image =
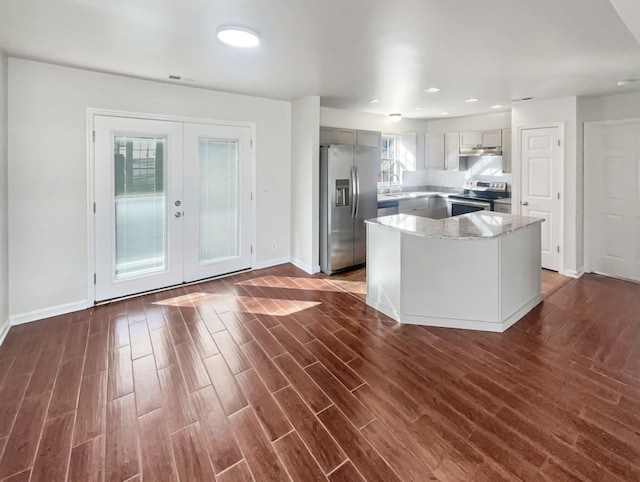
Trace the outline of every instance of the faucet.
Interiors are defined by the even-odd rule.
[[[391,184],[394,176],[395,177],[397,181],[400,181],[399,175],[395,173],[390,173],[389,176],[389,192],[395,192],[393,191],[400,192],[402,188],[398,187],[397,187],[394,189]]]

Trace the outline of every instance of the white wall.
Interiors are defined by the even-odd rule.
[[[7,114],[8,98],[8,60],[6,55],[0,51],[0,344],[5,336],[9,326],[9,298],[8,275],[8,261],[9,257],[8,248],[8,206],[7,183],[8,166],[7,145],[7,122],[8,118]]]
[[[308,96],[292,102],[291,107],[291,252],[292,262],[309,273],[319,272],[319,138],[320,116],[320,98],[316,96]]]
[[[555,99],[525,102],[514,104],[512,111],[513,163],[513,206],[520,206],[521,155],[517,134],[518,127],[544,125],[556,123],[564,123],[564,190],[562,194],[564,199],[564,229],[561,237],[562,241],[562,252],[563,268],[565,273],[575,275],[583,269],[583,235],[582,220],[583,216],[582,195],[583,186],[582,175],[582,160],[578,158],[577,152],[578,144],[577,97],[566,97]]]
[[[634,118],[640,118],[640,92],[612,95],[588,97],[582,97],[578,98],[579,106],[583,122],[590,121],[615,120]]]
[[[417,133],[417,140],[416,151],[417,165],[419,168],[424,167],[424,135],[427,131],[427,121],[423,120],[408,119],[404,118],[399,123],[393,123],[389,121],[388,116],[360,113],[324,107],[320,108],[320,125],[325,126],[364,130],[380,131],[384,134],[399,134],[411,132]]]
[[[16,319],[40,315],[55,307],[87,301],[87,211],[86,108],[97,108],[155,114],[256,123],[256,255],[258,264],[290,257],[290,103],[159,83],[74,69],[12,58],[9,62],[9,194],[10,316]],[[270,248],[275,241],[277,249]]]
[[[427,128],[429,133],[442,133],[471,131],[501,129],[500,130],[511,128],[511,122],[512,116],[510,111],[498,112],[490,114],[464,117],[440,119],[431,120],[427,121]]]

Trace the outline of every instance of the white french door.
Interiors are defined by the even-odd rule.
[[[214,276],[251,267],[251,181],[250,128],[94,115],[95,229],[95,300],[99,301],[147,291]]]
[[[560,266],[559,246],[560,242],[560,193],[561,185],[562,153],[560,145],[560,127],[550,127],[548,128],[530,128],[521,130],[521,163],[522,167],[521,188],[521,215],[536,217],[545,219],[541,227],[541,245],[542,253],[541,260],[543,268],[558,271]]]
[[[192,281],[248,268],[251,263],[251,163],[250,154],[251,130],[247,127],[184,123],[184,140],[183,183],[185,187],[183,195],[185,211],[184,226],[184,281]]]

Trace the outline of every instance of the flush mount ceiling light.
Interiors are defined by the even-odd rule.
[[[469,98],[468,100],[467,98],[465,102],[470,103],[478,102],[480,100],[477,98]]]
[[[379,103],[381,102],[380,99],[374,98],[375,99],[370,99],[370,101],[369,102],[373,104],[375,103]]]
[[[440,91],[440,89],[436,87],[430,87],[425,89],[425,92],[430,93],[435,93]]]
[[[389,120],[394,123],[395,123],[399,122],[402,118],[402,114],[398,113],[393,113],[389,115]]]
[[[223,43],[230,46],[241,48],[247,48],[256,47],[260,44],[260,39],[257,33],[251,30],[242,27],[228,26],[218,28],[217,35],[218,39]]]

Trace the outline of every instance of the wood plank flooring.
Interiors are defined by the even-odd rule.
[[[309,276],[289,264],[141,297],[12,328],[0,350],[0,480],[62,481],[193,480],[407,481],[514,480],[640,480],[640,285],[592,275],[569,281],[548,276],[549,293],[541,304],[504,334],[399,325],[366,306],[357,295],[362,286],[354,273],[346,279]]]

